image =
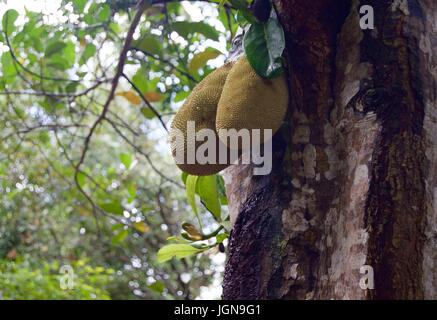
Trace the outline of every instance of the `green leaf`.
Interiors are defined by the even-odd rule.
[[[38,52],[42,52],[44,51],[44,47],[42,42],[40,38],[36,37],[32,37],[31,39],[33,48]]]
[[[3,76],[2,75],[3,80],[7,83],[11,83],[15,81],[15,77],[17,74],[15,67],[14,69],[13,59],[9,51],[2,53],[1,59],[1,63]]]
[[[86,177],[84,173],[80,172],[79,171],[77,175],[77,179],[79,186],[81,186],[83,189],[83,185],[84,187],[86,181]]]
[[[220,195],[218,191],[216,177],[214,174],[209,176],[205,176],[199,177],[198,182],[198,189],[200,197],[202,202],[205,206],[213,215],[219,222],[221,218],[221,207],[219,199]]]
[[[98,13],[100,12],[102,4],[96,2],[92,2],[88,9],[86,14],[84,15],[83,19],[87,24],[91,25],[102,21],[99,20]]]
[[[43,26],[38,26],[40,27],[33,27],[28,29],[30,30],[25,30],[28,32],[27,35],[32,38],[38,38],[40,41],[42,37],[44,37],[47,32],[47,27]]]
[[[84,15],[83,20],[89,25],[91,25],[97,23],[97,22],[94,15],[89,11],[88,12],[88,13]]]
[[[187,244],[191,243],[191,239],[190,241],[186,239],[174,236],[171,236],[166,239],[169,242],[180,243]]]
[[[178,258],[176,259],[181,259],[185,257],[205,251],[208,248],[204,248],[200,249],[187,244],[171,244],[163,247],[158,251],[157,256],[157,261],[158,263],[162,263],[167,261],[174,257]]]
[[[150,34],[146,34],[141,37],[137,40],[133,41],[131,46],[140,50],[150,53],[150,54],[159,55],[161,54],[161,43],[159,39],[155,36]]]
[[[128,230],[123,230],[121,231],[112,237],[112,244],[118,244],[120,243],[128,236],[129,232]]]
[[[83,13],[85,6],[88,0],[73,0],[72,2],[75,14],[76,13]]]
[[[161,281],[157,281],[153,283],[148,286],[148,288],[158,293],[162,293],[164,291],[165,287],[165,286]]]
[[[186,38],[191,34],[198,33],[203,35],[207,38],[215,41],[219,41],[219,32],[215,28],[210,25],[203,22],[176,21],[170,24],[170,29],[178,33],[181,37]]]
[[[186,191],[188,202],[197,216],[198,212],[197,207],[195,201],[195,196],[196,186],[198,178],[198,176],[190,175],[188,175],[186,181]]]
[[[241,25],[245,25],[247,23],[254,24],[252,23],[257,23],[257,21],[255,17],[253,16],[251,12],[246,9],[240,9],[242,10],[238,10],[237,13],[236,19],[237,23]]]
[[[45,57],[47,58],[53,55],[53,54],[61,52],[67,45],[67,44],[61,41],[54,41],[50,43],[49,43],[45,51]]]
[[[133,158],[131,154],[123,153],[122,152],[119,156],[119,158],[122,163],[126,169],[127,171],[130,168],[133,160]]]
[[[82,65],[86,63],[89,59],[90,58],[95,55],[96,51],[96,46],[92,43],[88,43],[85,47],[85,48],[80,59],[79,64]]]
[[[179,91],[175,96],[173,100],[174,102],[178,102],[182,101],[186,99],[190,93],[189,91]]]
[[[148,107],[142,107],[141,109],[141,113],[143,114],[145,118],[149,119],[153,119],[155,117],[155,113]]]
[[[221,243],[226,239],[228,238],[228,234],[226,233],[221,233],[217,235],[216,238],[216,243]]]
[[[56,53],[58,54],[52,55],[52,57],[48,60],[47,65],[48,67],[52,67],[59,70],[66,70],[69,68],[70,62],[66,59],[65,59],[63,55]]]
[[[112,231],[116,231],[124,228],[124,224],[120,223],[114,223],[116,224],[112,225],[111,229]]]
[[[66,46],[63,50],[62,54],[65,59],[68,63],[68,66],[71,67],[74,65],[75,59],[75,45],[72,41],[68,41],[66,44]]]
[[[137,222],[133,223],[133,225],[134,229],[141,233],[145,233],[149,231],[150,229],[150,228],[146,223],[141,221],[142,222]]]
[[[127,189],[130,197],[133,198],[137,195],[136,194],[137,189],[134,183],[132,183],[128,185]]]
[[[99,207],[106,211],[106,212],[118,215],[122,215],[124,210],[120,202],[116,200],[111,200],[99,204]]]
[[[17,11],[13,9],[8,9],[4,14],[2,20],[2,27],[4,32],[8,35],[10,35],[15,29],[15,24],[14,24],[18,16],[19,15]]]
[[[216,58],[222,54],[219,50],[212,48],[208,48],[201,52],[194,55],[194,56],[188,65],[188,71],[192,74],[194,74],[199,69],[204,67],[208,61]]]
[[[104,22],[109,18],[111,14],[111,10],[108,4],[102,4],[98,12],[97,17],[99,21]]]
[[[68,84],[65,89],[67,93],[72,93],[76,92],[77,88],[79,85],[79,83],[77,82],[72,82]]]
[[[139,68],[135,74],[132,78],[132,81],[139,90],[140,91],[143,93],[147,91],[149,87],[148,82],[148,78],[146,77],[147,73],[147,71],[143,68]]]
[[[48,132],[46,131],[42,131],[38,133],[38,140],[44,144],[47,144],[50,140],[50,136]]]
[[[243,9],[247,9],[248,5],[248,2],[245,0],[229,0],[229,2],[235,9],[239,9],[239,10]]]
[[[227,205],[228,203],[227,198],[225,185],[223,177],[219,175],[216,175],[216,179],[218,191],[220,196],[220,201],[222,205]]]
[[[181,180],[183,181],[184,185],[186,185],[187,177],[188,177],[188,173],[184,172],[182,172],[181,175]]]
[[[199,225],[202,230],[202,225],[198,212],[195,199],[197,180],[198,182],[198,176],[190,175],[188,175],[186,181],[186,188],[187,200],[189,204],[192,208],[195,214],[199,224]]]
[[[109,25],[110,30],[113,31],[113,32],[118,34],[120,31],[120,26],[117,24],[113,22],[110,22]]]
[[[243,44],[246,56],[251,66],[261,77],[272,78],[278,75],[282,72],[282,54],[285,47],[285,41],[283,29],[276,19],[271,18],[265,23],[255,23],[251,25],[243,40]]]

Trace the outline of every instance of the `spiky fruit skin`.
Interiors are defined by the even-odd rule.
[[[195,121],[196,132],[206,128],[215,131],[215,122],[218,103],[227,77],[232,67],[233,63],[227,63],[211,73],[200,82],[193,90],[175,116],[171,126],[170,134],[171,146],[171,150],[174,157],[176,156],[176,151],[178,146],[173,138],[175,131],[174,129],[178,129],[185,135],[184,144],[184,151],[185,159],[187,159],[187,121]],[[227,167],[230,164],[218,164],[218,150],[217,155],[216,164],[200,164],[196,162],[193,164],[176,164],[180,169],[188,174],[200,176],[215,174]],[[216,135],[217,149],[220,141]],[[204,142],[198,142],[195,147],[196,151],[198,146]]]
[[[242,56],[235,64],[228,76],[219,101],[217,110],[216,125],[217,132],[222,129],[234,129],[238,130],[245,129],[272,129],[272,135],[276,133],[281,126],[287,110],[289,101],[289,96],[287,82],[285,76],[283,75],[270,79],[263,78],[256,74],[246,58]]]

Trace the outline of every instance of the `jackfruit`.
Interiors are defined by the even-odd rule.
[[[184,163],[176,163],[181,170],[192,175],[202,176],[215,174],[227,167],[230,164],[219,164],[219,153],[220,141],[215,131],[215,122],[218,102],[220,98],[225,81],[232,67],[233,63],[229,62],[211,73],[200,82],[193,90],[175,116],[171,126],[170,135],[170,141],[172,154],[176,161],[178,148],[183,154],[184,158]],[[215,136],[216,146],[216,155],[215,164],[208,163],[204,164],[200,164],[195,156],[197,152],[198,147],[204,143],[203,141],[199,142],[187,141],[187,123],[192,120],[195,125],[195,132],[197,133],[203,129],[211,129]],[[191,154],[190,156],[195,158],[193,164],[188,164],[188,152],[187,147],[189,142],[194,144],[194,150],[190,150]],[[184,137],[183,141],[176,139],[178,131],[182,133]]]
[[[287,82],[284,74],[269,80],[258,75],[250,65],[246,57],[241,57],[235,64],[229,73],[224,86],[218,105],[216,121],[216,129],[223,143],[230,147],[221,134],[220,129],[235,129],[238,131],[242,129],[248,129],[252,135],[252,129],[261,129],[261,135],[260,144],[264,142],[262,129],[272,129],[272,137],[281,126],[288,107],[289,96]],[[239,144],[238,149],[246,149]]]

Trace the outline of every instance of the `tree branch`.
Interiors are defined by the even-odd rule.
[[[101,114],[96,120],[92,126],[85,140],[84,144],[84,148],[81,156],[75,168],[75,174],[74,176],[75,182],[79,190],[87,199],[95,208],[96,205],[91,198],[80,185],[78,180],[80,168],[84,161],[88,150],[91,139],[98,125],[104,120],[109,108],[110,104],[114,97],[117,86],[118,86],[119,80],[122,75],[127,56],[133,37],[133,35],[140,21],[142,15],[147,7],[149,6],[148,1],[144,0],[140,0],[138,4],[138,9],[135,15],[127,33],[126,38],[122,50],[120,54],[116,71],[115,75],[112,81],[112,85],[109,94],[105,103]],[[99,208],[103,212],[105,211]]]

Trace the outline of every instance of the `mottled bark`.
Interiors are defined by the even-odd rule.
[[[229,244],[223,294],[225,299],[437,299],[437,2],[433,0],[353,0],[277,0],[275,5],[286,34],[289,67],[290,109],[282,129],[274,138],[274,160],[272,174],[265,176],[253,176],[250,166],[232,166],[225,173],[232,217],[235,222]],[[361,5],[372,5],[375,13],[375,30],[360,30],[358,11]],[[363,290],[359,285],[362,265],[369,265],[374,269],[375,288]]]

